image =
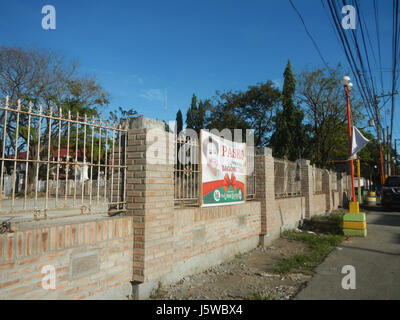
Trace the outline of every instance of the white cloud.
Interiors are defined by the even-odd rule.
[[[164,99],[164,95],[162,90],[160,89],[155,89],[143,90],[142,88],[140,95],[140,97],[144,98],[150,101],[163,101]]]
[[[132,74],[131,76],[130,74],[130,77],[135,79],[135,81],[136,79],[138,83],[142,85],[144,84],[143,78],[142,78],[136,74]]]

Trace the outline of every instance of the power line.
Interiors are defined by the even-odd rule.
[[[378,20],[379,12],[378,14],[377,0],[374,0],[374,10],[375,22],[377,38],[378,48],[379,62],[380,74],[381,86],[381,90],[384,91],[383,77],[382,68],[381,46],[380,36],[380,32]]]
[[[308,29],[301,14],[300,13],[297,9],[292,1],[293,0],[289,0],[290,3],[293,8],[299,17],[304,27],[307,34],[313,43],[321,59],[327,68],[329,72],[330,68],[324,58],[317,44],[312,36],[308,30]]]

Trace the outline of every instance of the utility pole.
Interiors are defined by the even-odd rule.
[[[387,166],[387,176],[390,176],[391,174],[391,159],[390,148],[391,150],[390,139],[389,126],[387,126],[386,131],[386,135],[387,139],[386,143],[387,147],[387,152],[386,156],[387,160],[386,164]]]
[[[390,141],[391,141],[391,136],[389,140],[389,134],[386,135],[388,139],[385,139],[385,129],[381,128],[380,115],[379,104],[378,99],[388,96],[392,97],[398,93],[396,90],[395,92],[386,94],[383,94],[379,96],[375,95],[373,102],[375,109],[376,118],[377,122],[377,132],[379,148],[380,163],[381,171],[381,181],[382,185],[384,184],[385,180],[385,176],[384,167],[386,170],[386,174],[389,175],[389,170],[387,170],[387,164],[384,166],[381,135],[383,132],[383,143],[386,143],[386,140]],[[391,165],[391,158],[387,159],[387,161],[390,168]],[[388,152],[390,152],[390,142],[388,146]],[[385,155],[385,158],[387,158],[387,155]]]
[[[384,173],[382,149],[381,131],[380,120],[380,114],[378,104],[378,97],[375,95],[374,103],[376,116],[377,124],[376,122],[377,127],[377,131],[379,150],[380,161],[381,177],[381,183],[383,186],[385,178]]]
[[[396,169],[397,159],[398,161],[397,156],[398,158],[397,149],[397,141],[400,141],[400,139],[395,139],[395,153],[396,157],[394,167],[394,173],[392,174],[396,175]]]

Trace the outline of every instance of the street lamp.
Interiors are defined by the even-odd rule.
[[[341,83],[344,87],[347,99],[347,115],[348,119],[349,141],[349,154],[351,158],[352,152],[352,135],[351,120],[350,99],[350,92],[353,88],[353,85],[349,76],[344,76],[341,81]],[[354,166],[353,159],[350,159],[351,172],[352,182],[352,193],[353,199],[352,197],[353,202],[356,202],[356,200],[354,182]]]

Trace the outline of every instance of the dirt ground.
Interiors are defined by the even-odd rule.
[[[265,248],[259,247],[247,253],[239,254],[232,260],[211,268],[202,273],[183,278],[180,282],[164,287],[162,286],[153,292],[152,299],[175,300],[232,300],[251,299],[288,300],[294,297],[299,290],[303,288],[311,277],[310,275],[300,274],[290,274],[282,276],[273,272],[275,266],[281,259],[286,258],[296,253],[306,252],[307,248],[302,242],[279,238],[273,242],[271,246]]]

